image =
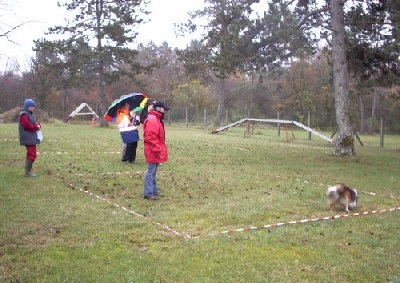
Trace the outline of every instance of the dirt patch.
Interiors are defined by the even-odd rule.
[[[1,114],[0,115],[0,122],[3,123],[16,123],[18,122],[19,114],[22,108],[20,107],[16,107],[12,109]],[[46,112],[42,110],[35,110],[34,114],[35,114],[37,121],[43,122],[47,122],[49,119],[47,112]]]

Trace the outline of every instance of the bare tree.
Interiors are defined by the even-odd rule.
[[[3,0],[0,0],[0,40],[3,40],[9,43],[17,45],[18,43],[13,38],[13,33],[20,28],[32,22],[33,21],[29,21],[20,23],[15,23],[11,24],[7,22],[6,18],[8,13],[12,12],[10,4]],[[9,58],[7,54],[3,53],[5,48],[0,49],[0,57],[7,57],[7,66],[1,67],[4,69],[9,69],[9,65],[8,61],[11,59],[11,68],[16,71],[20,71],[19,68],[20,68],[19,63],[15,60],[13,58]]]

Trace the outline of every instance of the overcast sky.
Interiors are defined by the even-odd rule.
[[[48,28],[57,25],[65,25],[65,16],[67,12],[65,8],[59,8],[56,2],[65,3],[69,0],[0,0],[0,34],[23,23],[26,23],[12,32],[9,37],[14,43],[9,42],[5,37],[0,37],[0,71],[9,70],[14,61],[18,61],[22,69],[28,69],[28,59],[34,55],[32,49],[34,45],[32,40],[43,38]],[[147,10],[151,11],[150,22],[140,26],[137,42],[145,45],[151,41],[158,45],[167,40],[170,47],[174,47],[185,48],[192,38],[187,36],[185,37],[176,38],[174,31],[174,23],[180,23],[185,22],[189,19],[188,12],[198,10],[204,8],[204,0],[150,0]],[[267,0],[261,0],[257,6],[265,8]]]
[[[17,60],[24,67],[29,58],[35,55],[32,49],[34,45],[32,41],[43,37],[48,28],[59,24],[64,26],[66,9],[57,7],[57,0],[2,0],[8,4],[0,6],[0,35],[10,28],[23,23],[27,23],[18,28],[10,34],[10,38],[14,43],[9,42],[4,38],[0,36],[0,70],[5,70],[13,61]],[[176,38],[174,31],[174,23],[186,22],[188,18],[188,12],[203,8],[203,0],[151,0],[150,4],[146,7],[151,11],[150,22],[140,26],[139,35],[137,39],[139,43],[146,44],[151,41],[158,45],[165,41],[167,41],[171,47],[179,47],[184,48],[189,41],[188,38]],[[60,0],[61,4],[68,1]]]

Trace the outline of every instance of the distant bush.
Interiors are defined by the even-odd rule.
[[[21,107],[17,107],[13,109],[12,109],[1,114],[0,115],[0,120],[1,120],[5,123],[16,123],[18,122],[19,114],[21,110]],[[55,120],[51,118],[50,118],[47,112],[48,111],[39,110],[35,110],[34,114],[35,114],[38,123],[48,122],[52,122]]]

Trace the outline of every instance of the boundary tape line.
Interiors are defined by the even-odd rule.
[[[368,215],[387,212],[393,211],[400,210],[400,207],[394,207],[394,208],[379,210],[373,210],[358,212],[359,213],[343,214],[338,215],[323,217],[306,219],[293,221],[283,222],[272,224],[260,226],[256,226],[237,229],[232,230],[228,230],[216,233],[208,234],[208,236],[215,236],[223,234],[228,234],[245,231],[255,230],[259,229],[272,228],[280,226],[295,224],[299,224],[309,222],[313,222],[326,220],[330,220],[349,217],[356,216]]]
[[[213,233],[206,234],[210,237],[214,236],[230,234],[239,232],[273,228],[287,225],[300,224],[310,222],[314,222],[321,221],[338,219],[357,216],[368,215],[383,213],[388,212],[399,211],[400,207],[393,207],[393,208],[378,210],[371,210],[363,211],[355,213],[343,214],[314,218],[309,218],[298,220],[283,222],[259,226],[252,226]],[[69,187],[73,189],[77,189],[87,194],[112,205],[115,207],[122,209],[134,215],[144,219],[160,227],[169,232],[187,239],[196,239],[201,237],[199,236],[192,236],[188,234],[179,232],[159,222],[154,221],[148,218],[143,215],[118,204],[100,196],[69,183]],[[375,196],[381,196],[393,198],[398,198],[391,195],[387,195],[370,192],[362,192]]]
[[[174,234],[188,239],[193,238],[188,234],[184,234],[172,229],[169,227],[158,222],[152,220],[148,218],[143,215],[118,204],[110,201],[107,199],[99,196],[95,194],[69,183],[69,187],[73,189],[79,189],[80,191],[85,193],[98,199],[108,203],[116,207],[124,210],[132,214],[148,221],[156,225],[161,227],[165,230]]]
[[[398,197],[391,195],[387,195],[378,193],[370,192],[366,192],[362,191],[362,193],[371,195],[376,196],[380,196],[387,197],[395,199],[400,199],[400,197]]]
[[[75,176],[93,176],[102,175],[113,176],[130,175],[138,174],[142,174],[144,173],[143,169],[142,171],[135,170],[137,171],[126,171],[108,172],[102,172],[86,173],[75,173]]]
[[[357,188],[353,188],[356,189],[362,193],[371,195],[376,196],[380,196],[387,197],[395,199],[400,199],[400,197],[395,196],[391,195],[381,194],[382,193],[369,192],[361,191],[361,190]],[[310,182],[306,180],[301,181],[301,180],[297,178],[296,181],[302,182],[308,184],[312,184],[322,186],[330,186],[332,185],[322,183]],[[275,175],[274,177],[279,178],[283,177],[280,175]]]
[[[87,154],[89,153],[88,152],[72,151],[74,152],[68,151],[38,151],[37,154],[46,155],[68,155],[72,153],[76,155],[83,154],[83,153]],[[123,154],[119,151],[107,151],[95,152],[93,151],[88,154]]]

